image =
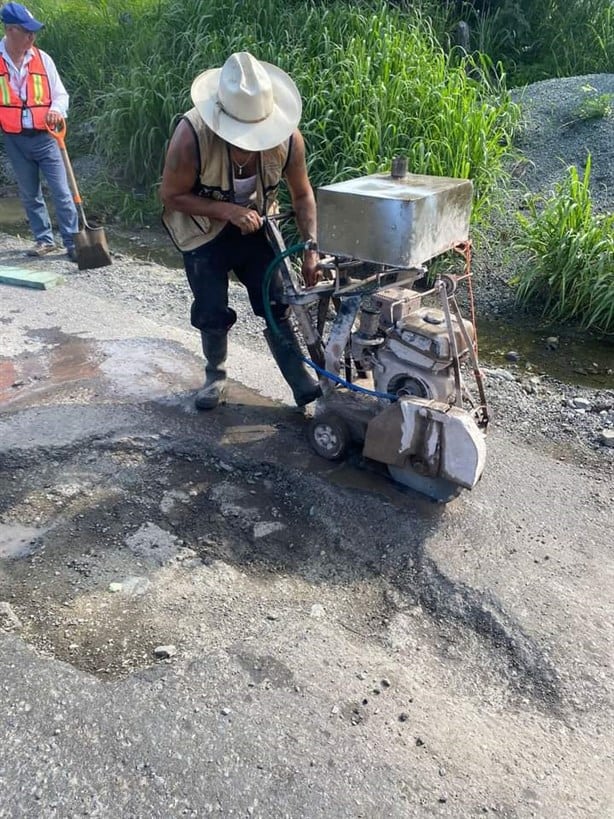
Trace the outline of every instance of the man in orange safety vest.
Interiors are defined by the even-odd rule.
[[[48,133],[47,126],[54,127],[66,116],[69,98],[51,57],[34,45],[36,34],[43,26],[23,5],[11,1],[0,9],[0,17],[6,33],[0,42],[0,129],[3,134],[5,148],[16,178],[20,195],[35,241],[35,245],[26,252],[29,256],[40,257],[57,250],[49,214],[41,188],[41,173],[45,178],[54,203],[58,226],[67,255],[71,261],[77,261],[74,236],[78,231],[78,217],[57,141]]]

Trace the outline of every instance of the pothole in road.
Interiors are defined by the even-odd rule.
[[[19,619],[21,636],[38,650],[106,679],[120,677],[156,662],[154,649],[161,645],[187,646],[239,638],[253,620],[272,618],[266,603],[272,570],[280,567],[290,600],[299,590],[308,600],[313,583],[325,577],[343,583],[360,573],[330,562],[331,549],[323,531],[314,539],[314,519],[289,486],[266,466],[241,468],[207,457],[158,452],[133,441],[78,452],[70,451],[1,473],[2,511],[0,518],[0,601],[7,602]],[[292,567],[301,564],[302,578],[291,578]]]
[[[466,680],[489,664],[493,677],[505,676],[507,688],[532,692],[540,698],[556,698],[557,676],[538,648],[510,616],[476,590],[451,581],[424,552],[423,540],[433,522],[361,490],[345,490],[308,475],[263,463],[222,461],[199,442],[166,442],[128,438],[40,453],[26,463],[17,458],[0,473],[0,535],[4,534],[5,551],[0,558],[0,599],[19,620],[10,626],[39,651],[104,679],[119,678],[157,662],[155,648],[169,645],[185,656],[266,636],[266,629],[282,615],[296,622],[322,616],[360,640],[410,653],[420,647],[458,683],[457,661],[461,660]]]

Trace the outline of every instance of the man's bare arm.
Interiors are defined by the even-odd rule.
[[[290,192],[297,225],[302,238],[306,240],[310,239],[315,240],[317,235],[317,222],[315,197],[309,179],[306,164],[304,139],[300,131],[296,130],[293,135],[291,156],[285,171],[285,176]]]
[[[285,176],[291,196],[297,226],[304,241],[317,239],[317,218],[315,198],[307,172],[304,140],[300,131],[296,130],[293,135],[291,156],[285,171]],[[317,252],[313,251],[305,251],[302,272],[307,286],[313,286],[317,281],[320,275],[316,269],[319,259]]]

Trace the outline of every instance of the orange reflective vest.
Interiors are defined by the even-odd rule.
[[[0,126],[4,132],[13,134],[22,132],[22,114],[24,110],[30,110],[32,117],[32,127],[38,130],[46,130],[46,117],[51,105],[50,85],[40,52],[36,47],[34,53],[27,66],[28,72],[26,83],[26,99],[22,100],[12,87],[10,81],[9,68],[4,58],[0,55]]]

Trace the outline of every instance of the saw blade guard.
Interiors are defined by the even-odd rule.
[[[480,479],[485,466],[486,450],[484,436],[473,417],[462,409],[433,400],[404,397],[373,418],[367,426],[363,454],[374,460],[432,478],[440,478],[471,490]]]

